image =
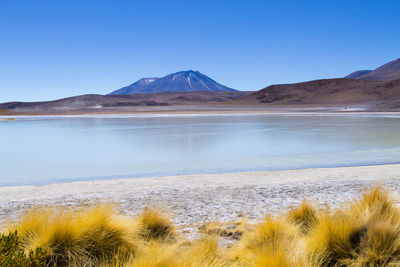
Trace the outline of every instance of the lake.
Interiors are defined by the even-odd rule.
[[[322,115],[311,114],[307,115],[216,115],[114,116],[88,116],[18,117],[13,121],[0,121],[0,185],[19,185],[42,184],[82,180],[207,173],[274,170],[287,169],[396,163],[400,162],[400,116],[391,114],[354,114]]]

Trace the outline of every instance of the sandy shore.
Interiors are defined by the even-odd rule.
[[[295,170],[262,172],[250,172],[215,174],[172,176],[164,177],[90,181],[34,186],[0,187],[0,223],[4,222],[7,218],[13,220],[22,212],[34,206],[43,205],[60,205],[73,206],[100,201],[107,201],[118,203],[121,207],[123,212],[134,215],[147,206],[161,206],[172,215],[175,223],[185,228],[195,228],[204,221],[213,220],[227,221],[242,215],[249,216],[250,220],[256,220],[264,217],[266,213],[275,214],[281,213],[291,206],[299,204],[305,198],[315,201],[321,205],[339,206],[346,201],[358,197],[364,188],[378,184],[389,186],[396,190],[400,189],[400,164],[390,165]]]

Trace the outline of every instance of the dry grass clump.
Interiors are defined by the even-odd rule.
[[[346,206],[335,210],[319,210],[309,202],[304,202],[298,207],[287,212],[286,215],[274,218],[268,216],[258,224],[250,225],[244,220],[221,223],[209,222],[200,227],[203,236],[197,240],[191,241],[186,240],[177,233],[169,217],[155,209],[146,209],[137,217],[130,219],[120,215],[113,206],[105,205],[77,209],[45,208],[36,209],[27,213],[14,225],[9,228],[10,233],[18,233],[10,243],[16,248],[7,248],[7,252],[32,251],[38,249],[44,257],[47,266],[106,266],[195,267],[205,266],[218,267],[233,266],[237,267],[258,266],[297,266],[301,267],[316,266],[400,266],[400,212],[389,192],[379,186],[364,193],[361,198],[350,203]],[[217,239],[222,236],[233,241],[227,247]],[[22,260],[29,259],[19,255]]]
[[[125,253],[130,255],[134,253],[135,249],[135,243],[132,237],[132,231],[129,222],[118,216],[113,206],[101,205],[87,209],[81,208],[77,210],[72,209],[42,208],[31,210],[22,217],[17,224],[9,227],[10,231],[17,231],[19,236],[21,245],[26,251],[33,250],[38,247],[42,248],[46,254],[49,265],[55,265],[60,266],[74,264],[79,265],[84,264],[93,264],[100,259],[105,260],[111,260],[117,252],[121,255]]]
[[[226,254],[223,250],[219,248],[218,243],[218,238],[212,236],[208,237],[202,238],[193,242],[188,246],[186,248],[181,255],[181,257],[178,261],[178,266],[190,267],[191,266],[195,267],[206,266],[216,267],[229,266],[229,259]]]
[[[229,259],[218,246],[218,239],[214,237],[205,237],[189,244],[175,243],[168,243],[152,242],[143,246],[137,256],[128,261],[124,266],[135,267],[201,267],[205,266],[216,267],[220,267],[231,266]]]
[[[395,225],[393,222],[382,220],[371,223],[360,242],[360,255],[353,265],[360,266],[400,266],[400,226],[398,221]]]
[[[394,216],[398,216],[399,212],[398,208],[394,206],[394,201],[391,195],[390,191],[379,186],[372,189],[365,191],[362,197],[358,201],[354,201],[350,206],[352,212],[356,212],[360,216],[369,216],[372,218],[375,214],[379,218],[384,218],[388,216],[392,217]]]
[[[287,217],[288,221],[295,224],[299,226],[302,233],[307,234],[308,234],[313,227],[318,223],[318,213],[311,203],[306,201],[303,201],[302,205],[298,208],[292,209],[288,212]]]
[[[239,240],[242,236],[245,231],[249,231],[252,227],[248,225],[247,220],[243,218],[243,219],[226,222],[207,222],[202,225],[199,227],[199,231],[207,235],[215,235],[217,236],[230,238],[235,240]]]
[[[341,266],[348,261],[356,258],[361,236],[365,231],[365,221],[355,221],[352,215],[338,213],[340,214],[331,215],[327,214],[323,215],[318,224],[311,230],[309,235],[307,238],[307,247],[311,260],[315,266],[321,265],[322,266]]]
[[[146,240],[163,240],[161,241],[173,240],[176,236],[175,229],[169,217],[163,213],[158,209],[146,208],[143,212],[138,219],[139,229],[139,233],[140,237]]]
[[[296,240],[299,231],[298,227],[289,223],[285,220],[281,218],[273,219],[267,216],[265,221],[257,225],[253,231],[245,232],[242,238],[234,249],[233,256],[236,262],[244,266],[300,266],[295,256]]]
[[[351,203],[349,207],[341,210],[334,211],[333,214],[324,214],[317,225],[311,231],[307,241],[307,249],[312,262],[317,266],[400,266],[400,220],[398,208],[394,206],[389,191],[385,190],[380,187],[375,188],[366,192],[360,200]]]

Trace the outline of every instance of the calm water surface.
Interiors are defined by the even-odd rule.
[[[18,185],[54,183],[64,181],[182,174],[285,169],[393,163],[400,162],[400,115],[345,115],[304,115],[300,116],[286,115],[201,116],[129,117],[28,117],[18,118],[14,121],[0,121],[0,185]]]

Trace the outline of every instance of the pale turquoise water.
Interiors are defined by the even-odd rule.
[[[0,121],[0,185],[29,184],[40,184],[79,180],[183,174],[190,173],[208,173],[338,166],[395,163],[400,162],[400,116],[390,115],[345,115],[304,116],[270,115],[218,116],[132,117],[30,117],[18,118],[14,121]]]

